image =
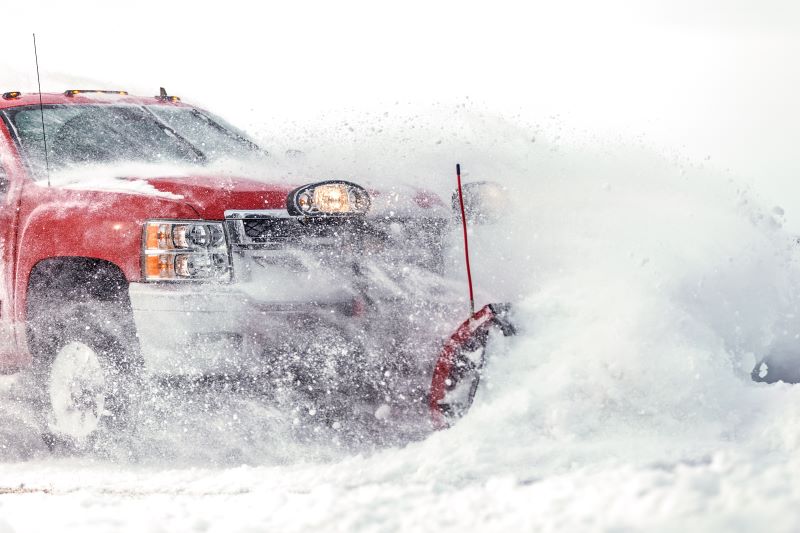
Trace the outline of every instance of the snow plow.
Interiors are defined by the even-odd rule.
[[[480,221],[491,220],[498,216],[498,210],[492,208],[501,205],[499,192],[493,189],[494,184],[475,183],[468,187],[466,196],[462,185],[460,164],[456,164],[457,188],[452,200],[453,208],[460,214],[471,315],[449,338],[442,348],[433,371],[428,401],[434,429],[444,429],[466,414],[472,404],[480,382],[482,370],[486,360],[490,334],[498,330],[505,336],[516,335],[516,329],[509,319],[510,304],[488,304],[475,313],[473,281],[471,271],[468,232],[468,217]],[[481,189],[489,184],[488,193]]]
[[[506,305],[489,305],[475,313],[451,335],[463,301],[457,280],[463,271],[445,253],[458,226],[454,211],[433,193],[413,187],[368,188],[348,180],[302,180],[262,176],[265,158],[270,157],[255,141],[212,114],[165,93],[152,98],[131,96],[123,91],[68,90],[57,94],[4,93],[0,102],[0,183],[8,207],[2,214],[0,277],[0,371],[29,373],[47,442],[65,442],[85,448],[101,432],[125,426],[147,383],[253,382],[270,394],[337,424],[355,414],[387,420],[396,412],[445,427],[469,410],[493,332],[513,334]],[[495,184],[459,182],[455,213],[460,213],[466,248],[466,221],[492,222],[500,192]],[[255,168],[249,175],[231,175],[233,169]]]

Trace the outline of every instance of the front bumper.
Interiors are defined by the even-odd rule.
[[[353,316],[354,298],[344,290],[338,300],[330,298],[324,303],[280,302],[260,302],[239,288],[219,286],[212,289],[204,285],[194,286],[130,283],[129,292],[142,357],[148,374],[159,376],[191,376],[261,374],[269,372],[274,366],[271,347],[284,347],[289,351],[293,335],[312,334],[325,326],[330,330],[344,320],[357,321]]]
[[[226,230],[232,249],[233,280],[228,284],[130,284],[130,298],[146,372],[152,375],[198,377],[272,374],[317,386],[322,382],[331,387],[352,387],[365,380],[383,384],[398,376],[415,376],[428,381],[437,352],[458,314],[453,284],[442,273],[442,235],[447,225],[440,220],[389,219],[303,222],[281,214],[228,212]]]

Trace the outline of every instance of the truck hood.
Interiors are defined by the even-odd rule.
[[[125,177],[70,181],[58,185],[68,189],[91,190],[152,196],[183,202],[195,210],[200,218],[208,220],[222,220],[226,210],[246,210],[285,209],[287,195],[297,187],[316,181],[312,179],[270,182],[238,177],[201,175],[184,176]],[[420,208],[428,213],[444,206],[439,197],[429,192],[407,187],[396,186],[384,191],[368,189],[373,201],[371,212],[375,214],[408,215],[419,214]]]
[[[226,210],[235,209],[247,210],[286,209],[286,198],[289,192],[296,188],[299,184],[277,183],[266,183],[250,179],[226,177],[193,176],[191,177],[171,177],[149,178],[145,180],[158,191],[180,197],[197,211],[201,218],[211,220],[222,220]]]
[[[296,188],[316,180],[307,180],[300,182],[269,183],[243,178],[221,177],[191,177],[169,178],[147,178],[148,183],[160,192],[181,197],[195,209],[202,218],[211,220],[224,218],[225,210],[242,210],[285,209],[287,195]],[[368,189],[373,201],[372,214],[419,214],[421,210],[429,212],[446,207],[438,196],[432,193],[412,188],[404,188],[382,191]]]

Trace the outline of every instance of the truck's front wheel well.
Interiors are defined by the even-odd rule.
[[[128,282],[120,268],[111,262],[92,258],[76,257],[60,257],[43,260],[35,265],[29,278],[26,301],[26,332],[31,353],[36,358],[52,351],[53,345],[57,345],[63,328],[67,326],[66,321],[84,320],[87,327],[106,327],[116,332],[118,337],[129,342],[135,342],[135,330],[128,291]]]
[[[28,344],[32,357],[31,374],[46,441],[51,445],[90,446],[93,438],[102,429],[126,425],[130,421],[132,397],[139,388],[142,366],[128,292],[128,282],[120,269],[110,262],[89,258],[66,258],[48,259],[37,264],[32,271],[28,283],[26,328]]]
[[[36,264],[29,276],[27,306],[28,310],[37,303],[32,296],[66,298],[73,301],[88,299],[104,301],[116,301],[122,303],[128,299],[128,283],[121,269],[113,263],[98,259],[79,257],[60,257],[43,260]]]

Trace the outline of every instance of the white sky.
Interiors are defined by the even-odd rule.
[[[521,113],[528,119],[557,115],[567,124],[603,135],[640,138],[699,160],[710,155],[712,163],[752,179],[765,194],[780,197],[800,173],[794,146],[800,129],[800,3],[780,0],[644,1],[414,2],[248,2],[232,0],[210,4],[180,1],[114,3],[105,1],[14,2],[2,0],[3,29],[0,89],[35,89],[31,33],[36,30],[45,91],[90,84],[153,95],[159,86],[238,120],[262,117],[310,117],[341,108],[374,109],[396,101],[422,103],[472,101],[494,112]]]

